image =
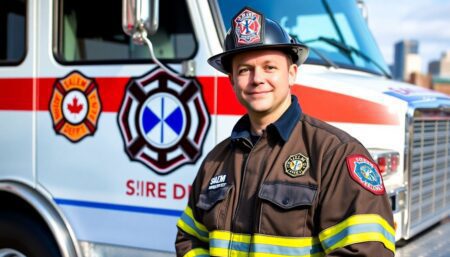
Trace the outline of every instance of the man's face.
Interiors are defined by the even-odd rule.
[[[236,95],[241,104],[245,107],[250,115],[263,115],[272,114],[279,116],[290,106],[290,88],[294,83],[297,70],[297,65],[291,63],[287,56],[283,52],[275,50],[257,50],[249,52],[235,55],[232,60],[232,71],[229,77],[234,89]]]

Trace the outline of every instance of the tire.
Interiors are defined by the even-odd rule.
[[[28,216],[21,213],[8,211],[0,211],[0,253],[4,256],[17,257],[15,256],[26,257],[61,257],[57,245],[47,227]]]

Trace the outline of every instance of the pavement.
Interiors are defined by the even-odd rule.
[[[407,241],[404,246],[397,246],[396,253],[395,257],[450,257],[450,217],[449,217],[437,225],[431,228]]]

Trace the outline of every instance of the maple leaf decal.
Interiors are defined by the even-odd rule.
[[[72,100],[72,103],[67,104],[67,107],[70,112],[74,114],[79,114],[80,112],[83,108],[83,104],[79,104],[78,101],[78,100],[75,96]]]

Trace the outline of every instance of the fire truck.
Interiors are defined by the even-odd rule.
[[[38,0],[2,0],[0,13],[0,256],[92,257],[97,256],[173,256],[177,220],[185,207],[191,184],[204,157],[216,144],[228,137],[234,124],[246,111],[236,100],[228,78],[208,65],[207,58],[222,51],[224,37],[234,13],[246,6],[259,10],[269,18],[277,21],[297,40],[310,46],[310,57],[301,67],[292,93],[297,96],[304,112],[347,131],[363,143],[379,166],[390,199],[395,220],[396,240],[408,239],[449,215],[450,205],[450,96],[393,80],[366,23],[363,2],[350,0],[281,0],[277,1],[233,0]]]

